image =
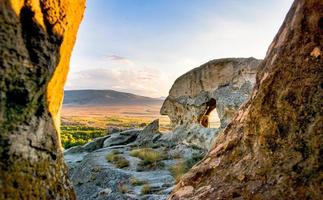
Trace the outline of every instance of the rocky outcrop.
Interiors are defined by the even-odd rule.
[[[213,140],[216,136],[222,129],[218,128],[206,128],[198,124],[193,124],[189,126],[180,126],[175,129],[171,132],[162,135],[160,139],[166,143],[172,143],[183,144],[196,147],[207,150],[210,149]]]
[[[220,119],[222,128],[228,124],[238,108],[249,98],[253,87],[260,60],[252,58],[229,58],[225,59],[219,59],[210,61],[203,65],[188,72],[177,79],[169,92],[169,95],[164,102],[160,112],[163,115],[168,115],[174,128],[183,125],[201,124],[206,128],[208,125],[208,116],[214,108],[217,111]]]
[[[161,114],[169,116],[173,129],[172,134],[166,134],[161,137],[166,141],[169,141],[195,145],[204,149],[209,149],[213,140],[218,133],[223,130],[237,112],[240,106],[244,104],[251,96],[252,89],[255,83],[256,75],[259,68],[260,60],[252,58],[227,58],[221,59],[213,60],[203,65],[188,72],[177,79],[173,85],[161,109]],[[209,128],[209,116],[212,111],[218,114],[220,121],[220,127],[216,128]]]
[[[109,135],[88,143],[82,146],[72,148],[64,152],[64,156],[68,166],[70,176],[75,188],[78,200],[97,199],[122,200],[122,199],[133,200],[141,199],[160,200],[166,199],[175,184],[175,179],[172,175],[170,168],[175,165],[183,163],[179,168],[179,172],[188,166],[184,162],[190,163],[196,162],[202,158],[205,153],[202,149],[182,144],[177,144],[171,141],[166,142],[161,139],[161,134],[159,131],[159,120],[155,120],[142,130],[129,130]],[[121,158],[128,163],[123,166],[115,165],[109,156],[116,156],[120,159]],[[147,158],[136,157],[132,151],[139,151],[146,152]],[[157,154],[162,157],[161,160],[157,160],[152,163],[146,159],[152,159]],[[144,192],[143,188],[148,186],[149,191]],[[147,154],[148,150],[154,152],[153,154]],[[98,147],[97,149],[88,148],[89,147]]]
[[[269,48],[265,60],[261,63],[264,67],[257,77],[257,82],[251,98],[242,108],[223,132],[219,134],[208,154],[199,165],[195,166],[177,185],[169,199],[279,199],[322,199],[322,145],[323,115],[322,111],[323,83],[322,62],[323,8],[323,2],[319,0],[296,0],[293,5],[277,35]]]
[[[141,133],[142,134],[139,134],[137,139],[136,141],[137,145],[144,146],[144,145],[151,146],[161,137],[161,133],[159,130],[159,119],[157,119],[155,120],[145,127]]]
[[[32,0],[28,1],[18,0],[1,0],[0,5],[0,57],[0,177],[0,199],[74,199],[75,195],[66,175],[67,171],[63,161],[59,136],[59,111],[62,100],[63,87],[68,69],[69,60],[78,27],[82,18],[85,0],[71,1],[67,0],[55,1],[44,1]]]
[[[103,146],[103,147],[114,146],[127,144],[132,142],[136,140],[140,131],[138,130],[129,130],[122,132],[113,134],[108,138],[104,141]]]

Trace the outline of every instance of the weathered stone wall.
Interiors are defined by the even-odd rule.
[[[251,99],[238,113],[224,131],[216,139],[213,147],[203,161],[192,169],[176,186],[170,199],[289,199],[322,199],[322,193],[323,111],[323,75],[322,71],[323,67],[322,55],[323,41],[323,0],[296,0],[293,5],[277,35],[270,46],[263,64],[264,68],[258,75],[257,82]]]
[[[229,122],[240,106],[250,97],[255,81],[256,75],[260,61],[253,58],[227,58],[225,59],[219,59],[210,61],[205,64],[186,73],[178,78],[174,83],[161,109],[161,114],[169,116],[172,126],[175,128],[182,125],[203,124],[206,116],[212,107],[215,107],[221,121],[221,127],[224,128]]]
[[[63,87],[68,69],[69,61],[78,27],[82,18],[86,0],[1,0],[0,5],[0,97],[0,199],[74,199],[75,195],[66,175],[66,168],[63,161],[59,136],[59,112],[62,100]]]

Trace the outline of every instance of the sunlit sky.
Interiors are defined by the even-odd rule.
[[[292,0],[208,0],[88,0],[84,17],[72,55],[69,74],[65,89],[109,89],[153,97],[167,96],[169,90],[175,79],[184,73],[212,59],[228,57],[247,57],[264,58],[268,47],[283,21],[292,3]]]

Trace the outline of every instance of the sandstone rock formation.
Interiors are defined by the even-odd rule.
[[[162,137],[166,140],[182,142],[195,145],[205,149],[209,149],[213,139],[231,120],[241,105],[249,99],[256,79],[256,74],[259,68],[260,60],[252,58],[228,58],[213,60],[203,65],[188,72],[177,79],[170,90],[169,95],[165,100],[161,109],[161,114],[169,116],[172,126],[174,130],[172,134],[165,135]],[[212,129],[208,128],[209,120],[209,116],[212,111],[217,112],[220,120],[220,127]]]
[[[177,185],[169,199],[288,199],[322,199],[322,147],[323,119],[322,112],[323,104],[322,100],[323,94],[322,52],[323,44],[323,2],[319,0],[296,0],[293,5],[277,35],[269,48],[265,59],[262,64],[265,68],[257,75],[257,82],[251,99],[239,112],[228,126],[216,139],[212,148],[200,164],[194,167]]]
[[[70,54],[75,41],[75,36],[83,15],[85,0],[79,0],[75,1],[65,0],[56,1],[52,0],[43,1],[33,0],[26,1],[22,0],[1,0],[0,5],[0,57],[0,182],[0,199],[74,199],[75,195],[66,175],[66,168],[63,161],[59,136],[59,113],[63,92],[63,87],[68,69]]]
[[[208,123],[208,116],[213,109],[217,110],[221,123],[221,127],[225,127],[241,104],[249,98],[254,84],[260,60],[252,58],[228,58],[226,59],[218,59],[210,61],[197,68],[190,71],[179,77],[175,82],[169,92],[169,96],[166,98],[160,111],[162,115],[168,115],[174,128],[181,125],[194,124],[194,123],[201,124],[207,127]]]

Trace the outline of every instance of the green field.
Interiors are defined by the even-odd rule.
[[[103,136],[107,134],[106,130],[101,128],[83,126],[77,125],[79,126],[67,125],[63,125],[61,128],[61,142],[64,149],[68,149],[68,148],[79,145],[82,145],[94,139],[95,138]]]

